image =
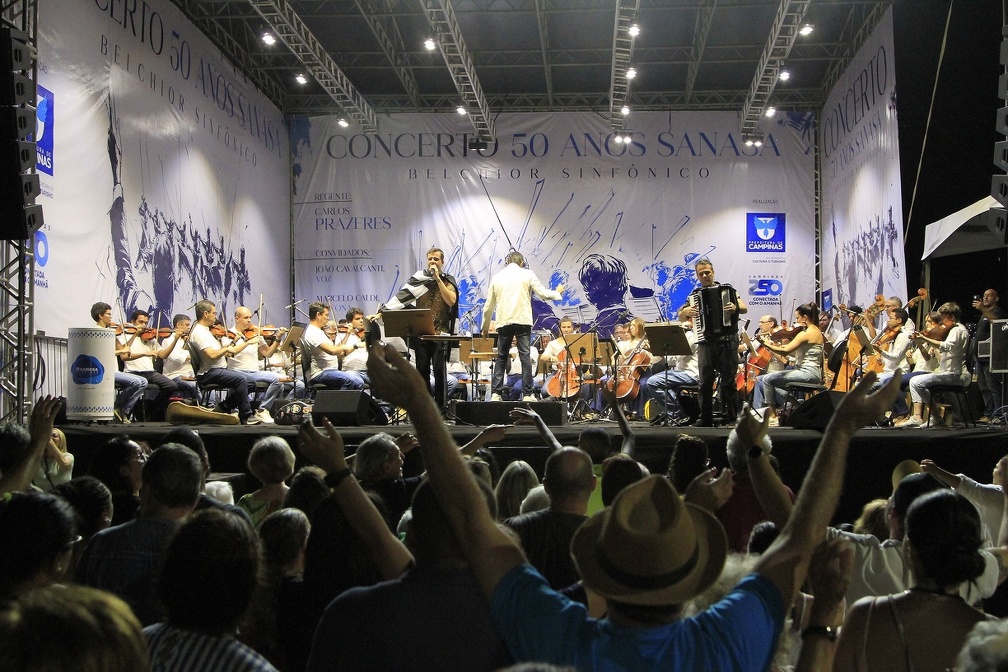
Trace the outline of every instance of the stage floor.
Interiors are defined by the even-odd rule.
[[[834,521],[853,521],[866,501],[891,494],[891,471],[901,460],[929,458],[952,473],[962,473],[989,484],[995,463],[1008,452],[1008,431],[1004,427],[947,429],[901,429],[865,428],[855,436],[850,450],[844,492]],[[195,426],[206,444],[213,472],[245,473],[247,455],[255,439],[272,434],[283,436],[297,452],[297,427],[273,425],[239,426]],[[714,466],[727,467],[725,446],[729,430],[724,428],[676,428],[650,427],[647,423],[630,423],[636,437],[638,459],[654,473],[665,473],[675,438],[685,432],[706,440]],[[123,434],[156,445],[173,426],[166,423],[98,424],[61,424],[76,459],[75,474],[84,474],[92,454],[109,438]],[[821,437],[820,431],[775,427],[770,433],[784,482],[797,493]],[[510,428],[503,442],[490,447],[501,469],[513,460],[525,460],[541,475],[549,451],[533,427],[519,426]],[[579,433],[586,427],[604,427],[618,447],[619,429],[613,422],[554,425],[550,429],[564,445],[576,445]],[[345,443],[352,447],[376,432],[385,431],[395,435],[414,429],[409,423],[396,425],[339,427]],[[475,436],[481,427],[454,424],[448,428],[457,443],[463,444]],[[407,456],[407,469],[423,469],[416,450]],[[247,488],[236,487],[236,493],[257,487],[249,475]]]

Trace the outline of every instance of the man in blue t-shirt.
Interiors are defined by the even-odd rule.
[[[814,548],[822,541],[841,490],[848,445],[852,434],[891,405],[899,385],[889,384],[873,395],[868,393],[876,377],[871,373],[845,397],[828,427],[787,524],[753,569],[723,600],[695,617],[682,618],[681,605],[708,587],[721,573],[727,550],[725,532],[705,509],[682,501],[669,481],[653,476],[625,488],[610,506],[586,521],[575,535],[570,550],[586,588],[606,598],[609,615],[600,621],[589,616],[585,607],[557,593],[527,561],[514,539],[498,527],[428,394],[425,382],[394,348],[378,346],[371,351],[368,368],[371,385],[382,397],[407,409],[415,426],[430,481],[489,605],[498,627],[515,661],[539,661],[585,669],[764,670],[770,662],[787,608],[805,577]],[[746,406],[729,441],[748,453],[750,474],[771,487],[766,496],[772,509],[791,509],[784,485],[770,475],[766,417],[760,423]],[[826,624],[811,623],[810,635],[832,635]]]

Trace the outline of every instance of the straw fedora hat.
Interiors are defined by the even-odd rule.
[[[893,491],[895,491],[901,480],[906,477],[913,474],[922,473],[921,465],[916,461],[908,459],[897,464],[892,473],[891,480]]]
[[[728,545],[724,529],[714,516],[702,508],[683,502],[670,482],[662,476],[652,476],[626,487],[616,498],[611,506],[593,516],[578,529],[571,543],[571,553],[585,586],[607,598],[629,604],[657,606],[682,603],[703,591],[717,579],[724,565]]]

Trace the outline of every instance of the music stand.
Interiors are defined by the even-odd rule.
[[[493,338],[474,337],[460,341],[460,361],[470,362],[471,378],[471,398],[476,401],[480,377],[479,361],[495,361],[497,354]]]
[[[293,354],[292,346],[300,342],[302,336],[307,325],[305,323],[294,321],[289,329],[285,334],[280,346],[279,345],[278,350],[291,352]]]
[[[863,375],[864,371],[864,362],[865,358],[874,355],[876,351],[872,344],[871,337],[870,339],[861,325],[856,325],[851,328],[850,333],[855,337],[861,346],[861,350],[858,357],[858,369],[859,375]]]
[[[393,311],[386,311],[382,313],[385,335],[403,338],[408,341],[409,337],[419,337],[425,335],[432,335],[436,333],[433,322],[432,314],[429,308],[423,309],[405,309]]]
[[[655,323],[645,325],[645,336],[648,340],[653,354],[658,354],[663,357],[691,355],[693,351],[686,334],[686,329],[679,323]],[[667,402],[663,406],[663,412],[650,423],[653,426],[666,423],[670,419],[668,413]],[[666,366],[663,372],[664,380],[664,394],[668,394],[668,373],[669,367],[666,359]]]

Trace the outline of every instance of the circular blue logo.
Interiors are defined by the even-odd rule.
[[[48,259],[49,253],[48,241],[46,235],[40,230],[35,232],[34,243],[34,252],[36,261],[36,265],[44,267],[46,264]]]
[[[102,381],[105,370],[101,362],[97,358],[81,353],[71,365],[70,370],[72,379],[75,384],[98,384]]]

